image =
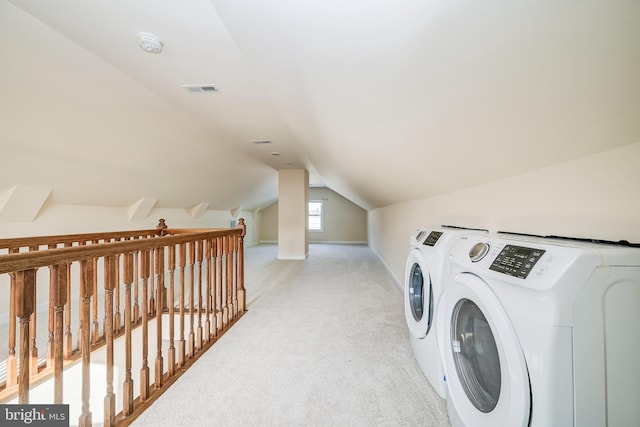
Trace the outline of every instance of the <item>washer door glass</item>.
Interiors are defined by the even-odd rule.
[[[411,272],[409,284],[409,303],[413,317],[416,322],[420,322],[425,314],[425,278],[419,263],[414,263]],[[429,277],[427,274],[428,299],[427,304],[427,314],[428,318],[427,329],[427,333],[430,328],[433,315],[433,301],[432,288]]]
[[[463,388],[468,398],[477,409],[484,413],[488,413],[496,407],[501,392],[501,375],[499,355],[493,333],[485,317],[479,307],[469,299],[462,299],[456,304],[452,318],[451,339],[453,354],[456,370]]]

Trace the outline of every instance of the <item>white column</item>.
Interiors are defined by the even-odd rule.
[[[305,259],[308,255],[308,223],[309,176],[308,171],[301,169],[287,169],[279,171],[278,229],[278,259]]]

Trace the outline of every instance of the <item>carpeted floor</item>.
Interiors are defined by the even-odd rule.
[[[402,293],[373,252],[365,245],[311,244],[308,258],[303,261],[277,260],[277,245],[260,245],[246,249],[246,280],[248,312],[162,396],[131,425],[140,426],[447,426],[446,405],[431,388],[414,359],[405,322]]]

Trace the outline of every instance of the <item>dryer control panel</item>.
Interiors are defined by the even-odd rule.
[[[427,237],[423,243],[423,245],[431,246],[435,246],[435,245],[442,235],[444,233],[437,231],[432,231]]]
[[[545,250],[512,245],[506,245],[499,254],[493,261],[488,269],[512,276],[525,280],[533,268],[545,252]]]

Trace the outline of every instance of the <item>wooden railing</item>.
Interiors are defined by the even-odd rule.
[[[6,342],[5,374],[0,377],[0,402],[65,404],[78,405],[78,426],[90,426],[94,413],[102,413],[103,425],[127,425],[171,384],[245,312],[243,243],[246,227],[241,218],[237,229],[169,229],[162,219],[156,229],[132,231],[9,239],[0,239],[0,317],[1,341]],[[99,408],[90,407],[90,396],[96,396],[95,366],[103,367],[104,381],[97,390],[104,390],[104,406]],[[49,381],[53,384],[48,396],[29,399],[35,388]],[[64,396],[73,388],[81,389],[80,402],[72,402]],[[72,367],[78,368],[76,377],[71,376]],[[149,363],[149,349],[156,358]],[[134,371],[140,372],[136,381]]]

